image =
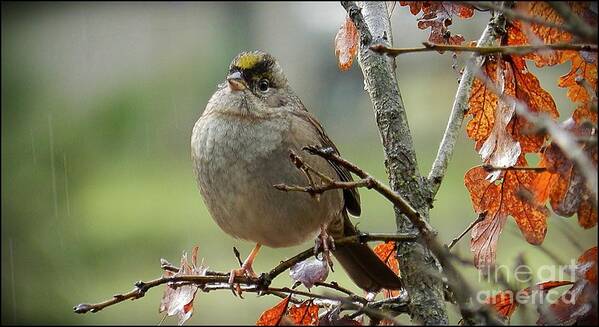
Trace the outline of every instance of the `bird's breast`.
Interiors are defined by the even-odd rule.
[[[342,205],[340,192],[334,191],[323,194],[319,201],[305,193],[279,191],[274,188],[273,184],[307,185],[306,177],[289,161],[289,148],[299,153],[305,144],[298,144],[289,135],[291,126],[288,119],[280,118],[273,118],[266,120],[245,120],[235,116],[211,114],[203,117],[197,122],[192,135],[192,155],[201,194],[207,207],[213,218],[224,231],[236,237],[275,247],[295,245],[315,235],[320,225],[338,215]]]

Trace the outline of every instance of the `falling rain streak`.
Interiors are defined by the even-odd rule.
[[[38,165],[37,164],[37,158],[35,144],[34,134],[33,129],[30,129],[31,142],[32,150],[32,157],[34,166]]]
[[[70,217],[70,203],[69,188],[68,183],[67,162],[67,158],[66,153],[63,153],[63,157],[64,175],[64,179],[65,197],[66,207],[67,217]]]
[[[57,197],[56,174],[55,168],[54,147],[54,139],[52,121],[52,117],[51,113],[48,117],[49,133],[49,140],[50,162],[51,167],[52,187],[53,197],[55,218],[58,219],[58,202]]]
[[[61,248],[64,249],[64,242],[62,232],[60,228],[61,225],[59,220],[58,209],[58,200],[56,176],[55,162],[54,143],[54,139],[52,119],[52,115],[50,114],[48,115],[49,135],[49,139],[50,161],[51,168],[52,186],[53,197],[54,207],[54,213],[56,221],[53,227],[57,228],[58,238]]]
[[[10,265],[11,277],[12,285],[11,283],[12,294],[13,316],[13,321],[16,325],[17,319],[17,312],[16,293],[15,272],[14,274],[15,269],[14,264],[14,251],[13,240],[11,237],[9,240],[9,251]]]

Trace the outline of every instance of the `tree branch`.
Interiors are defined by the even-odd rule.
[[[557,24],[546,20],[540,17],[531,16],[512,9],[501,6],[489,1],[480,2],[466,1],[460,1],[460,3],[468,4],[480,8],[489,9],[501,12],[506,17],[512,19],[517,19],[531,23],[567,31],[582,38],[583,39],[588,42],[596,42],[597,38],[597,34],[594,30],[594,35],[585,31],[581,31],[579,27],[567,22],[564,24]],[[552,2],[547,2],[551,4]]]
[[[358,53],[358,59],[364,78],[365,89],[369,94],[384,149],[386,167],[391,188],[408,200],[413,211],[425,218],[417,222],[424,225],[428,219],[431,198],[427,181],[419,173],[415,151],[404,105],[395,75],[395,61],[393,57],[378,54],[369,48],[375,44],[381,44],[387,47],[392,47],[391,26],[385,2],[364,2],[360,9],[354,1],[341,1],[342,5],[346,10],[360,33],[360,47]],[[448,319],[443,294],[443,281],[422,273],[423,270],[440,270],[437,261],[422,243],[399,243],[397,251],[402,276],[411,299],[409,307],[412,320],[425,324],[448,324]],[[415,227],[402,207],[395,207],[397,230],[403,233],[418,233],[420,229]]]
[[[458,236],[452,240],[450,244],[448,246],[448,250],[451,250],[455,244],[465,236],[474,226],[482,221],[483,221],[486,216],[486,212],[478,215],[476,219]]]
[[[386,54],[394,57],[402,54],[423,52],[438,51],[469,52],[473,52],[482,55],[495,54],[499,53],[513,55],[523,55],[534,52],[545,50],[567,50],[580,51],[599,52],[597,45],[587,44],[557,43],[553,44],[529,45],[501,46],[486,46],[478,45],[474,47],[470,46],[455,45],[437,44],[427,42],[423,42],[424,47],[412,48],[391,48],[381,45],[375,45],[371,47],[373,51]]]
[[[471,300],[474,294],[463,277],[455,268],[450,260],[452,256],[447,248],[438,241],[436,233],[424,218],[410,204],[402,195],[392,190],[384,184],[376,179],[360,168],[336,154],[331,148],[320,148],[312,146],[308,146],[303,148],[310,153],[326,159],[346,168],[353,173],[364,179],[368,179],[372,180],[372,188],[378,192],[390,201],[406,215],[417,229],[430,250],[439,260],[447,276],[448,284],[451,288],[457,299],[460,310],[464,319],[472,323],[482,322],[488,324],[498,324],[499,322],[494,313],[486,306]],[[423,269],[420,277],[423,281],[425,278],[424,274],[437,280],[441,280],[439,271],[436,269]],[[413,301],[412,294],[409,293],[411,299],[410,303]],[[420,324],[424,321],[418,321]]]
[[[116,294],[110,299],[94,304],[81,303],[73,308],[75,313],[97,312],[107,307],[124,301],[130,299],[134,300],[143,297],[148,290],[163,284],[176,283],[174,284],[189,283],[197,285],[204,291],[220,289],[230,290],[229,279],[229,273],[207,271],[206,276],[192,275],[183,275],[166,277],[162,277],[145,282],[141,281],[136,282],[134,289],[129,292],[122,294]],[[236,276],[233,282],[241,285],[250,286],[256,288],[242,288],[243,291],[258,292],[261,290],[271,292],[281,291],[268,286],[276,277],[296,264],[322,251],[321,247],[315,252],[313,247],[312,247],[280,263],[268,273],[264,273],[260,277],[256,278]],[[398,242],[413,241],[416,236],[407,234],[359,233],[361,234],[346,237],[334,240],[336,246],[353,243],[363,243],[371,241],[393,241]],[[175,272],[180,272],[179,268],[172,265],[162,258],[161,263],[161,268],[166,271]],[[362,302],[362,298],[354,294],[351,298],[356,299]],[[313,293],[303,293],[299,291],[292,291],[296,294],[304,295]]]
[[[461,128],[465,115],[468,110],[468,103],[472,84],[474,77],[471,66],[481,67],[484,57],[479,56],[475,53],[471,57],[468,62],[461,77],[459,85],[457,90],[449,119],[440,145],[435,159],[429,173],[428,178],[432,193],[431,200],[434,198],[439,189],[447,170],[448,165],[453,153],[457,139],[460,133]],[[477,43],[477,47],[486,47],[493,44],[498,37],[500,33],[505,27],[505,21],[501,15],[497,15],[489,23],[483,32]]]

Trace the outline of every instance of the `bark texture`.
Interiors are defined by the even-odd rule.
[[[419,174],[414,147],[403,102],[395,75],[394,66],[394,58],[371,51],[370,46],[380,44],[391,47],[391,28],[386,2],[363,2],[363,7],[359,8],[354,2],[341,2],[360,31],[360,49],[358,55],[359,63],[364,76],[365,88],[373,102],[373,108],[385,153],[385,164],[391,188],[410,201],[413,207],[428,221],[431,195],[427,180]],[[398,243],[398,256],[402,278],[404,279],[410,299],[409,309],[412,319],[415,323],[431,325],[447,324],[448,320],[444,296],[444,285],[439,276],[439,266],[433,255],[419,242]],[[407,218],[395,207],[397,230],[401,233],[414,233],[418,232]]]

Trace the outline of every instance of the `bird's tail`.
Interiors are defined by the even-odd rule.
[[[338,245],[333,253],[350,277],[359,287],[367,291],[377,291],[383,288],[388,289],[401,289],[403,286],[402,281],[374,252],[368,245],[357,243],[347,243],[349,244]],[[344,232],[345,236],[355,235],[356,231],[346,214],[344,214]]]

